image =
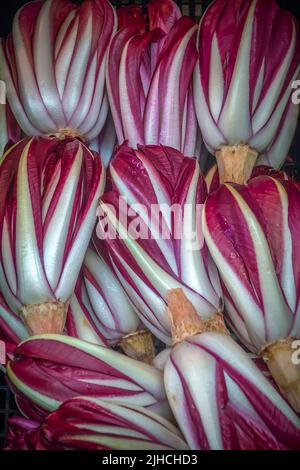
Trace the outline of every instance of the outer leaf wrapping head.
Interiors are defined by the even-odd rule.
[[[271,166],[276,169],[280,169],[286,160],[291,147],[297,126],[299,114],[299,107],[294,104],[292,100],[291,100],[286,110],[282,120],[281,125],[277,132],[276,137],[266,151],[258,158],[257,163],[259,165],[267,165]]]
[[[17,416],[12,416],[14,417],[9,418],[7,436],[6,434],[5,450],[32,450],[33,443],[35,443],[34,448],[36,448],[36,438],[38,430],[40,423]]]
[[[170,32],[174,26],[182,16],[181,10],[177,4],[172,0],[151,0],[147,5],[148,16],[149,26],[149,30],[152,31],[158,28],[164,32],[165,36],[157,43],[151,46],[151,58],[154,67],[158,62],[159,56],[164,46],[164,44],[168,37]],[[151,70],[154,70],[153,66]]]
[[[251,179],[255,178],[255,177],[263,175],[272,177],[281,180],[288,180],[293,181],[283,170],[277,170],[272,167],[265,165],[258,165],[254,167],[252,172]],[[215,191],[220,187],[220,182],[218,168],[215,163],[209,170],[206,174],[205,179],[207,187],[208,193],[210,194]]]
[[[277,390],[248,356],[230,337],[217,333],[205,333],[193,337],[177,346],[173,349],[165,367],[165,384],[171,407],[178,423],[191,449],[211,450],[221,450],[298,449],[300,440],[300,420],[281,396]]]
[[[208,149],[214,153],[220,146],[227,145],[247,144],[259,153],[266,151],[276,140],[283,129],[285,134],[282,138],[285,145],[289,145],[289,128],[295,125],[286,126],[285,121],[289,116],[293,80],[297,78],[299,71],[300,47],[298,26],[295,19],[288,13],[278,8],[275,0],[215,0],[207,10],[200,23],[198,36],[199,62],[194,74],[194,96],[199,125]],[[295,123],[296,116],[291,122]]]
[[[66,323],[66,331],[68,335],[77,338],[81,340],[108,347],[108,343],[97,326],[97,325],[92,314],[92,310],[86,302],[84,302],[84,295],[85,291],[82,276],[81,274],[77,281],[74,293],[71,298],[68,311]]]
[[[197,58],[197,54],[195,42],[195,22],[189,18],[182,17],[177,6],[171,1],[158,2],[154,1],[148,4],[149,16],[149,30],[144,31],[136,21],[120,29],[111,42],[108,55],[107,70],[107,84],[109,100],[116,129],[119,145],[126,139],[131,147],[136,148],[140,144],[161,144],[171,146],[183,152],[189,156],[195,155],[201,145],[193,100],[193,93],[191,81],[193,71]]]
[[[48,413],[56,409],[61,403],[70,398],[81,395],[100,398],[110,401],[121,401],[128,404],[133,403],[148,408],[168,418],[170,411],[166,399],[161,372],[149,365],[139,362],[107,348],[66,336],[54,335],[41,335],[32,338],[20,344],[15,353],[15,359],[9,363],[7,368],[10,384],[17,396],[18,404],[24,415],[36,420],[39,420]]]
[[[0,104],[0,156],[4,153],[6,146],[8,147],[17,142],[21,139],[21,130],[16,120],[13,115],[11,110],[8,104]]]

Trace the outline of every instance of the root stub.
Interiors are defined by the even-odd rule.
[[[22,314],[25,320],[26,325],[28,326],[29,330],[33,335],[50,333],[57,334],[61,334],[63,331],[66,319],[67,309],[68,307],[66,303],[62,302],[49,301],[41,304],[29,305],[22,308]]]
[[[128,335],[122,338],[118,345],[123,351],[126,355],[134,359],[150,364],[153,360],[155,356],[154,338],[150,331],[146,330],[141,330],[134,333]]]
[[[225,334],[229,334],[224,322],[223,315],[217,312],[207,319],[203,319],[199,316],[191,302],[187,298],[182,289],[171,289],[167,295],[168,308],[172,327],[172,344],[174,345],[189,337],[202,333],[216,331]]]
[[[264,358],[272,375],[280,390],[287,399],[296,412],[300,414],[300,371],[299,354],[293,346],[293,344],[298,342],[291,338],[285,338],[287,339],[280,340],[275,343],[268,345],[261,354]]]
[[[85,139],[77,130],[70,128],[61,128],[56,131],[58,132],[54,132],[48,135],[51,137],[52,136],[62,140],[69,137],[73,138],[77,138],[83,141],[85,141]]]
[[[231,182],[243,185],[247,183],[251,176],[258,154],[257,152],[246,145],[236,145],[232,146],[224,146],[215,152],[218,166],[220,183]]]

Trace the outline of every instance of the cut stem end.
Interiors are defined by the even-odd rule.
[[[30,305],[26,306],[22,308],[22,314],[25,320],[25,322],[30,331],[33,335],[40,334],[45,334],[49,333],[56,334],[62,334],[65,324],[68,306],[67,303],[54,301],[50,301],[45,303]]]
[[[118,344],[118,345],[123,351],[126,355],[132,358],[149,364],[152,363],[156,353],[154,342],[154,338],[149,330],[141,330],[125,336],[124,336]]]
[[[217,161],[219,173],[220,184],[227,182],[231,182],[244,185],[250,179],[256,161],[258,156],[258,153],[247,145],[235,145],[233,146],[224,146],[217,150],[215,154]]]
[[[281,392],[286,398],[297,413],[300,413],[300,364],[296,364],[293,358],[295,355],[295,350],[292,346],[294,339],[290,338],[285,338],[287,339],[280,340],[267,346],[261,353],[265,360],[271,373]]]
[[[202,333],[210,331],[216,331],[224,334],[228,334],[228,331],[225,325],[222,313],[214,313],[209,319],[203,320],[198,314],[192,303],[187,298],[182,289],[178,289],[172,289],[167,292],[167,299],[168,309],[171,321],[172,331],[172,344],[174,345],[185,340],[187,338]]]
[[[61,140],[68,137],[74,138],[78,138],[84,142],[87,140],[76,130],[71,128],[61,128],[57,130],[59,131],[49,134],[50,137],[54,137],[53,136]]]

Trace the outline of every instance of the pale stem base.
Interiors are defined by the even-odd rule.
[[[293,357],[295,354],[295,349],[292,348],[293,338],[288,338],[286,339],[277,341],[277,342],[267,346],[262,353],[265,360],[271,373],[281,392],[287,399],[296,412],[300,414],[300,364],[293,363]]]
[[[231,146],[223,146],[215,152],[219,172],[220,184],[227,182],[237,183],[238,184],[245,185],[250,178],[256,161],[258,156],[258,153],[247,145],[235,145]]]
[[[25,322],[29,330],[33,335],[40,334],[45,334],[49,333],[56,334],[62,334],[65,324],[68,307],[68,304],[64,302],[53,301],[49,301],[39,304],[30,305],[22,307],[22,314],[25,320]]]
[[[151,364],[156,354],[154,342],[154,338],[152,334],[149,330],[141,330],[123,337],[118,345],[123,351],[126,355],[134,359],[147,363]]]
[[[204,320],[199,316],[192,303],[187,298],[182,289],[172,289],[168,291],[167,298],[168,309],[170,317],[172,330],[172,344],[174,345],[183,341],[187,338],[201,333],[214,331],[225,334],[229,334],[225,324],[222,313],[217,312],[208,319]]]

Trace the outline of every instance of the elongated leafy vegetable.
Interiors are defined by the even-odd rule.
[[[259,176],[269,176],[281,180],[288,180],[293,181],[287,174],[287,173],[281,170],[277,170],[269,166],[263,165],[256,165],[253,169],[250,179],[255,178]],[[217,190],[220,186],[220,182],[218,168],[216,164],[210,168],[205,177],[205,180],[207,185],[207,189],[209,194]]]
[[[177,421],[191,449],[210,450],[269,450],[298,449],[300,440],[300,420],[270,382],[242,349],[228,336],[214,332],[207,332],[192,337],[174,347],[165,367],[165,384],[170,404]]]
[[[258,157],[257,164],[260,165],[266,165],[271,166],[276,169],[280,169],[286,160],[289,151],[294,137],[298,121],[299,113],[299,106],[295,105],[292,100],[291,100],[286,110],[280,126],[277,132],[276,137],[271,144],[263,154]]]

